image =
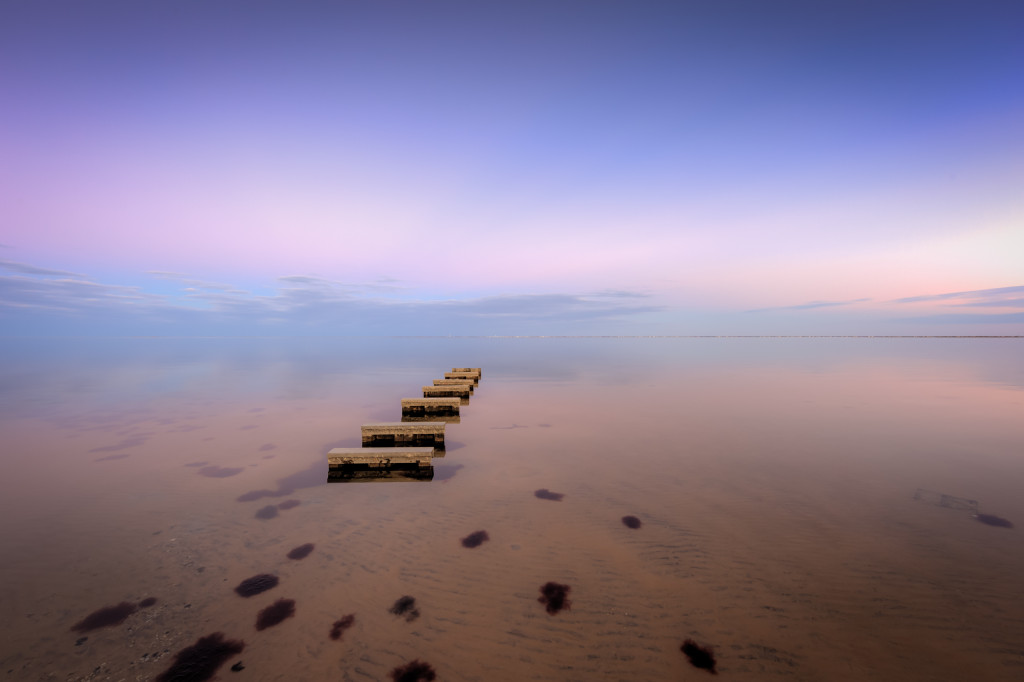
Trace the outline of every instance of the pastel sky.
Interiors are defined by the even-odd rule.
[[[699,2],[626,0],[301,2],[198,0],[67,1],[5,0],[0,15],[0,335],[495,334],[1024,334],[1024,4],[1018,0],[710,0]]]

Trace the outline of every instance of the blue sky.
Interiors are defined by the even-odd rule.
[[[1024,47],[1019,39],[1024,7],[1020,2],[590,2],[511,3],[6,2],[0,10],[0,87],[11,95],[0,111],[0,300],[4,334],[589,334],[1024,334],[1022,296],[1003,291],[1024,283]]]

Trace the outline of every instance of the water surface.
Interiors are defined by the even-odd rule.
[[[712,647],[722,679],[865,680],[1017,680],[1024,677],[1024,497],[1019,493],[1024,474],[1024,341],[1009,339],[453,339],[4,341],[0,383],[3,475],[0,479],[0,671],[12,680],[156,679],[181,651],[214,632],[246,645],[219,669],[241,660],[250,679],[385,680],[392,670],[418,659],[433,667],[439,680],[683,680],[704,676],[679,649],[685,639]],[[433,479],[327,483],[326,450],[359,444],[360,423],[400,420],[399,402],[455,366],[483,367],[483,378],[458,424],[448,424],[446,456],[435,459]],[[568,605],[552,615],[538,599],[546,584],[569,585]],[[234,591],[244,580],[263,574],[277,576],[278,584],[248,598]],[[119,622],[84,631],[76,626],[104,607],[120,607]],[[295,614],[257,630],[257,615],[285,599]],[[415,599],[416,618],[389,612],[405,596]],[[462,540],[482,530],[488,540],[464,545]],[[995,516],[1014,525],[982,523],[979,516]],[[288,554],[312,544],[299,561]]]

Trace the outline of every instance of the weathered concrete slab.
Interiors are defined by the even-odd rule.
[[[458,373],[475,374],[477,379],[479,379],[482,377],[482,373],[481,368],[453,368],[451,373]]]
[[[434,454],[434,447],[391,447],[387,448],[373,447],[363,447],[361,448],[336,448],[328,451],[328,460],[329,468],[348,467],[355,465],[366,465],[372,467],[386,467],[397,464],[414,464],[421,467],[430,465]]]
[[[423,386],[423,397],[457,397],[463,399],[462,404],[467,404],[472,392],[472,388],[464,384],[459,385],[437,386]]]
[[[401,398],[403,421],[405,416],[427,416],[432,415],[445,416],[458,415],[461,402],[460,397],[455,396],[451,397],[413,398]]]
[[[445,379],[455,379],[472,380],[475,384],[479,384],[480,374],[469,372],[447,372],[443,374]]]
[[[470,379],[436,379],[432,382],[434,386],[451,386],[464,385],[469,387],[471,394],[476,386],[476,382]]]
[[[388,422],[365,424],[361,426],[362,443],[364,447],[428,447],[444,449],[444,440],[445,422],[439,421],[426,421],[424,422]]]

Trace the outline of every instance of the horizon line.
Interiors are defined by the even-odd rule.
[[[258,339],[290,339],[329,338],[363,339],[376,338],[409,339],[541,339],[552,338],[575,339],[766,339],[1024,339],[1024,335],[788,335],[781,334],[769,335],[601,335],[380,335],[327,335],[242,335],[238,336],[138,335],[111,336],[89,335],[41,336],[12,336],[0,335],[0,340],[59,339]]]

